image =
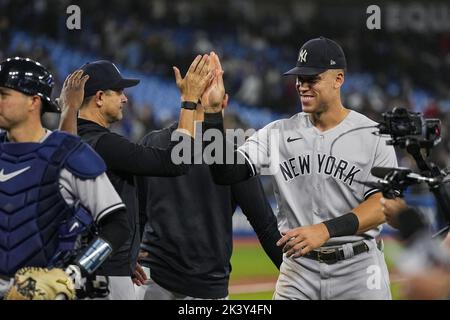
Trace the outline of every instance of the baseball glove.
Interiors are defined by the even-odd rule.
[[[62,269],[56,268],[51,269],[32,267],[25,267],[16,272],[13,285],[5,296],[5,300],[53,300],[62,299],[72,300],[76,297],[74,285],[72,281],[69,277]]]

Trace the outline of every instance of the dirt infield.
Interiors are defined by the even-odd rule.
[[[235,294],[252,293],[263,292],[274,291],[276,283],[277,277],[256,277],[252,278],[242,279],[231,281],[230,282],[229,290],[230,294]]]

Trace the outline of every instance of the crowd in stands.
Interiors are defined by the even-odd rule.
[[[436,33],[421,35],[410,33],[393,33],[369,30],[356,26],[365,15],[355,16],[355,10],[361,10],[357,3],[321,6],[322,2],[230,0],[220,2],[177,0],[168,1],[158,0],[111,1],[103,2],[82,0],[73,2],[81,8],[81,30],[66,29],[67,7],[73,3],[67,0],[0,0],[0,59],[17,54],[25,55],[38,60],[53,70],[58,70],[58,62],[51,59],[48,49],[37,45],[26,49],[16,46],[13,51],[8,49],[13,32],[24,32],[31,36],[44,36],[71,49],[113,61],[126,68],[172,81],[173,77],[171,66],[176,65],[185,70],[195,55],[215,50],[221,57],[225,74],[225,84],[231,98],[242,104],[289,116],[299,111],[300,107],[293,79],[281,75],[295,63],[299,47],[307,39],[321,35],[330,37],[341,43],[347,55],[348,75],[344,89],[344,104],[377,120],[381,120],[381,113],[398,106],[422,112],[428,117],[441,118],[444,140],[434,153],[435,161],[442,166],[450,165],[450,144],[447,129],[450,112],[450,34]],[[152,101],[135,103],[131,99],[125,121],[118,130],[136,140],[147,131],[167,124],[153,116]],[[252,126],[231,109],[230,126]],[[403,165],[410,166],[406,157],[402,159]],[[64,79],[57,75],[59,86]],[[173,119],[163,119],[167,123]]]

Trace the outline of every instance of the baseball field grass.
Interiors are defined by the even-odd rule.
[[[232,270],[230,282],[230,300],[271,300],[275,288],[275,284],[278,274],[278,270],[269,259],[257,241],[253,240],[241,240],[234,241],[233,255],[231,260],[232,266]]]
[[[230,300],[271,300],[274,292],[278,271],[264,252],[257,240],[251,239],[235,239],[233,254],[231,261],[232,265],[232,270],[230,282]],[[391,290],[394,300],[400,299],[399,288],[394,265],[394,260],[400,249],[400,247],[397,242],[391,239],[385,239],[385,256],[391,278]]]

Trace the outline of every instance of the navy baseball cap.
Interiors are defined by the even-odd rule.
[[[131,87],[136,86],[141,81],[137,79],[129,79],[123,78],[119,70],[112,62],[105,60],[98,61],[87,63],[80,68],[85,74],[89,75],[89,78],[85,85],[85,92],[84,97],[89,97],[95,95],[97,91],[112,90],[117,90]]]
[[[286,75],[316,75],[324,72],[329,69],[346,69],[346,59],[343,51],[339,44],[332,40],[324,37],[318,37],[320,38],[315,38],[308,41],[302,46],[300,50],[296,67],[283,74]]]

